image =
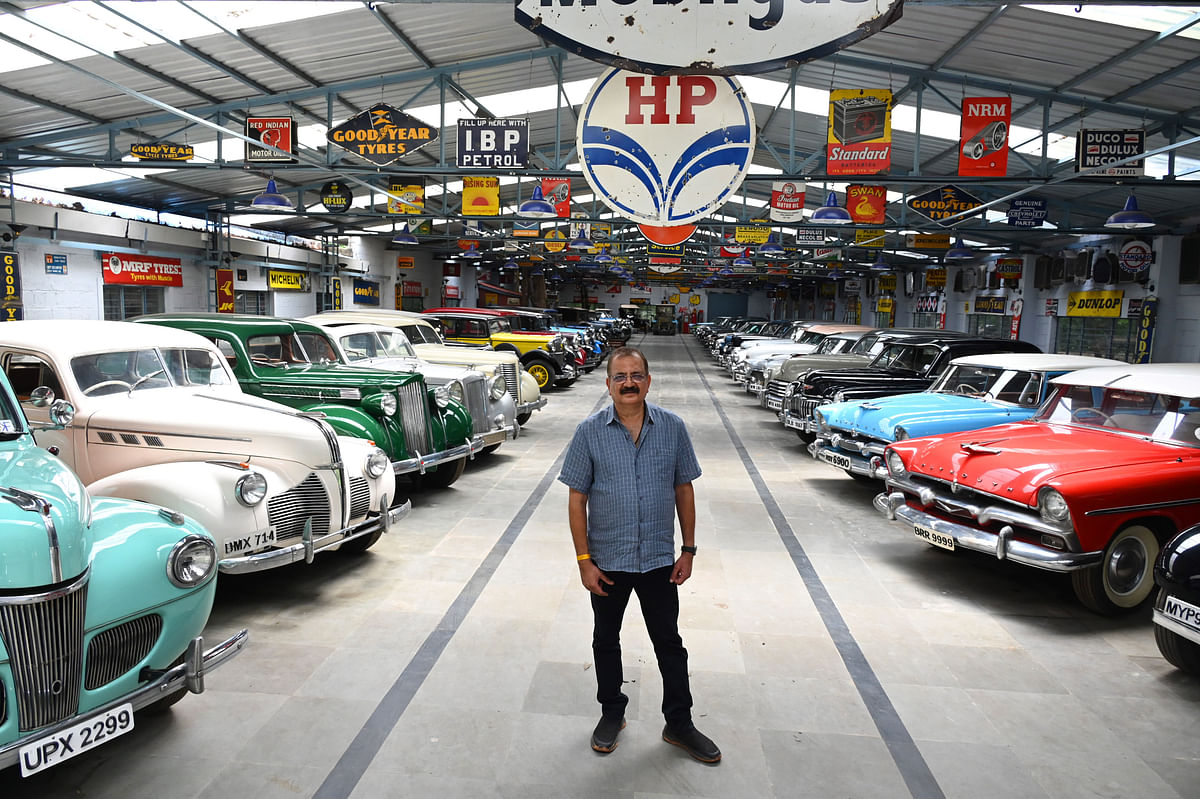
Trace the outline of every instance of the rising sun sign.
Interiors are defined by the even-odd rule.
[[[627,70],[657,74],[680,72],[699,74],[748,75],[782,69],[830,55],[881,30],[901,17],[903,0],[515,0],[515,21],[548,41],[581,56]]]

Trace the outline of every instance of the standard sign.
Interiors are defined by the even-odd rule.
[[[866,38],[900,18],[904,0],[823,0],[816,2],[773,0],[550,0],[516,0],[515,17],[517,23],[566,50],[606,64],[628,66],[640,72],[660,74],[684,70],[690,73],[741,75],[762,73],[821,58]]]
[[[1123,130],[1080,130],[1077,138],[1076,171],[1097,168],[1116,161],[1138,155],[1145,151],[1145,131],[1141,129],[1127,129]],[[1092,174],[1110,176],[1140,176],[1144,174],[1144,159],[1139,159],[1116,166],[1101,169]]]
[[[528,160],[529,119],[460,119],[458,123],[457,160],[459,168],[526,168]]]
[[[599,77],[581,108],[577,130],[577,142],[583,174],[595,194],[617,214],[638,223],[666,226],[686,224],[710,216],[735,194],[749,169],[755,148],[756,132],[751,105],[736,78],[701,75],[651,76],[615,69]]]

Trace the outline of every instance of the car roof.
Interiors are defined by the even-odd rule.
[[[1149,364],[1128,364],[1085,369],[1052,379],[1053,383],[1120,389],[1164,394],[1191,398],[1200,397],[1200,363],[1153,363]]]
[[[1067,371],[1104,366],[1121,366],[1122,362],[1112,359],[1079,355],[1021,352],[996,353],[962,356],[951,360],[955,364],[977,366],[994,366],[1017,370],[1034,371]]]
[[[511,312],[506,309],[483,308],[471,307],[440,307],[422,311],[426,314],[447,314],[451,313],[466,314],[475,314],[489,316],[515,315],[515,312]]]
[[[231,314],[212,312],[196,312],[192,313],[169,313],[145,315],[136,318],[136,322],[163,323],[179,322],[191,324],[197,328],[217,330],[237,330],[246,336],[313,332],[325,335],[325,330],[319,326],[304,320],[246,314]]]
[[[78,355],[127,349],[132,350],[150,347],[181,347],[215,349],[210,341],[197,333],[164,326],[149,327],[131,322],[95,320],[55,320],[26,320],[7,322],[0,326],[0,343],[18,341],[59,357],[68,358]]]
[[[824,333],[829,334],[859,330],[868,331],[873,329],[867,326],[847,324],[823,323],[811,324],[806,328],[807,332]]]
[[[380,309],[367,311],[325,311],[317,314],[304,317],[305,321],[318,324],[337,323],[377,323],[387,325],[394,325],[401,322],[408,323],[413,322],[432,327],[431,322],[419,313],[405,311]]]

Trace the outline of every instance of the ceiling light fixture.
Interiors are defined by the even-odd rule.
[[[278,191],[274,177],[268,179],[266,189],[251,200],[250,207],[254,209],[283,210],[294,210],[295,206],[289,199]]]
[[[390,243],[397,245],[415,245],[419,243],[418,238],[410,231],[408,223],[404,223],[394,234]]]
[[[539,184],[534,186],[531,197],[520,204],[517,211],[518,217],[536,219],[557,217],[557,212],[555,206],[545,199],[540,183]]]
[[[820,207],[814,211],[810,218],[812,222],[816,223],[837,225],[853,223],[853,219],[846,209],[838,205],[835,192],[828,193],[825,205]]]
[[[1131,230],[1152,227],[1156,224],[1152,217],[1139,209],[1134,193],[1131,191],[1123,209],[1109,216],[1105,223],[1105,227]]]

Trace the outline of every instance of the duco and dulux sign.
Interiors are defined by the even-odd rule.
[[[550,42],[589,59],[636,72],[660,74],[683,72],[696,74],[745,75],[766,72],[822,58],[870,36],[900,18],[904,0],[698,0],[516,0],[515,19],[521,25]]]

